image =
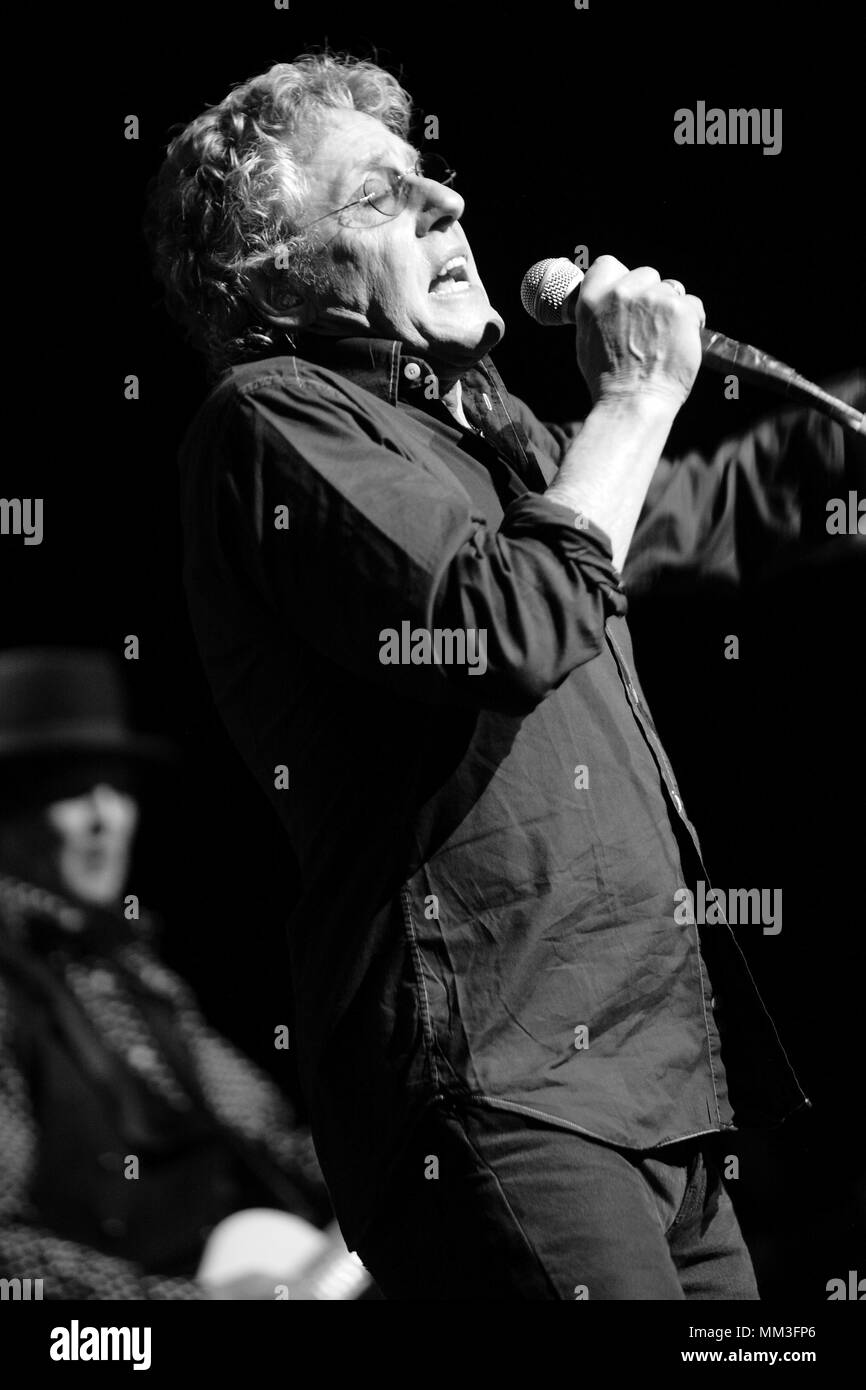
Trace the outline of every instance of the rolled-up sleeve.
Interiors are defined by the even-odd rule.
[[[404,430],[385,438],[348,394],[324,382],[292,391],[283,377],[260,380],[234,395],[220,429],[217,509],[227,563],[252,565],[281,621],[336,667],[410,698],[521,712],[531,708],[601,649],[607,615],[625,612],[626,600],[606,535],[586,520],[538,495],[528,494],[510,503],[500,524],[492,526],[460,485],[436,459],[432,440],[429,457],[410,444]],[[389,633],[474,633],[476,662],[405,660],[382,660]]]

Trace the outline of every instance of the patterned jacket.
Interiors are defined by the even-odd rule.
[[[281,1207],[323,1226],[330,1218],[330,1206],[309,1133],[297,1125],[290,1107],[275,1085],[205,1023],[187,986],[160,962],[152,948],[153,919],[130,924],[114,913],[91,913],[31,885],[0,876],[0,1277],[41,1280],[44,1299],[205,1299],[193,1276],[208,1232],[224,1216],[242,1206]]]

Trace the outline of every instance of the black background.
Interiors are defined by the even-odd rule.
[[[27,256],[6,269],[26,297],[24,321],[39,336],[7,402],[7,421],[24,421],[14,435],[4,494],[45,498],[45,541],[36,548],[6,537],[0,642],[105,646],[120,657],[126,633],[139,635],[141,660],[124,665],[140,725],[170,734],[182,753],[180,765],[147,800],[133,888],[166,918],[165,955],[192,980],[210,1017],[293,1090],[290,1057],[272,1050],[274,1024],[287,1022],[282,922],[294,888],[275,821],[221,731],[197,662],[182,597],[175,458],[181,435],[205,390],[204,371],[163,313],[139,232],[144,193],[173,124],[187,121],[237,82],[314,45],[372,56],[401,75],[421,114],[439,117],[438,150],[456,167],[476,260],[509,331],[494,357],[507,382],[543,418],[577,418],[587,407],[569,335],[532,326],[518,304],[521,273],[540,256],[568,254],[577,243],[677,277],[704,300],[710,325],[764,347],[819,381],[863,361],[863,137],[856,10],[831,2],[802,10],[770,4],[631,4],[545,0],[529,5],[336,4],[294,0],[285,12],[266,0],[181,6],[157,0],[144,7],[62,17],[68,53],[12,230]],[[863,1250],[862,1075],[863,644],[864,543],[838,540],[816,553],[796,552],[785,569],[743,595],[709,595],[633,606],[633,626],[642,676],[717,884],[783,887],[784,931],[743,943],[815,1108],[809,1119],[778,1136],[742,1142],[742,1177],[734,1187],[766,1294],[824,1298],[827,1278],[845,1276]],[[708,106],[783,108],[783,151],[773,158],[752,147],[682,147],[673,144],[674,110],[704,100]],[[739,402],[724,400],[722,379],[703,372],[676,424],[669,450],[708,445],[747,426],[773,399],[744,387]],[[24,81],[44,106],[47,84],[38,59]],[[740,636],[740,661],[723,660],[724,635]],[[126,374],[140,376],[141,400],[122,399]],[[124,116],[139,116],[141,139],[124,140]],[[26,139],[23,131],[6,145],[10,165]]]

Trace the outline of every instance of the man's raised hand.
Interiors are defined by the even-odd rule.
[[[576,328],[578,366],[588,385],[594,405],[601,400],[655,398],[667,401],[677,411],[690,392],[701,362],[700,328],[706,323],[702,300],[685,293],[677,281],[663,280],[651,266],[630,270],[613,256],[602,255],[591,265],[583,280],[577,305]]]

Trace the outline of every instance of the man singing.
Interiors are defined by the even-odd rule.
[[[505,327],[488,299],[462,226],[463,197],[408,141],[410,99],[387,71],[354,59],[309,54],[242,84],[174,138],[154,188],[148,229],[168,303],[221,376],[188,435],[182,459],[187,591],[201,652],[223,720],[286,829],[302,885],[289,922],[296,1040],[320,1160],[344,1233],[390,1299],[756,1299],[752,1266],[719,1171],[719,1136],[737,1125],[774,1123],[806,1103],[728,927],[682,924],[679,890],[709,875],[635,674],[626,618],[628,592],[674,570],[736,578],[765,551],[801,534],[803,475],[839,476],[844,465],[838,429],[805,412],[785,415],[706,460],[660,461],[667,435],[700,367],[703,306],[676,281],[601,255],[588,270],[580,296],[576,359],[593,401],[582,427],[547,427],[507,391],[488,355]]]

